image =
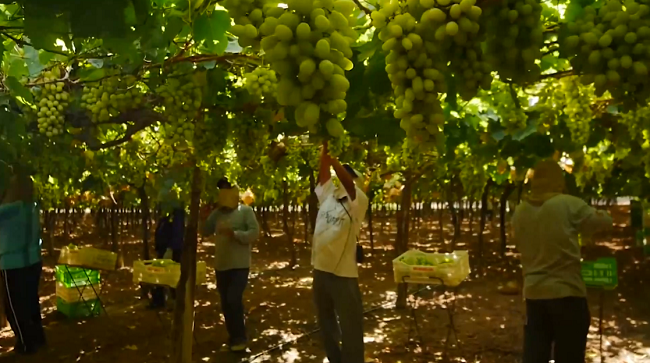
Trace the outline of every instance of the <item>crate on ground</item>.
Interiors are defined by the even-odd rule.
[[[147,261],[135,261],[133,269],[133,279],[134,283],[145,283],[169,286],[175,288],[179,283],[181,271],[180,264],[170,260],[151,260]],[[206,263],[202,261],[198,261],[196,269],[196,284],[199,285],[206,282],[207,268]]]
[[[427,253],[417,250],[410,250],[393,260],[393,266],[395,282],[401,283],[426,284],[438,284],[443,283],[447,286],[453,287],[457,286],[466,279],[470,272],[468,251],[455,251],[451,253]]]
[[[57,296],[57,310],[66,316],[74,319],[85,318],[99,315],[101,310],[101,305],[99,300],[94,300],[83,302],[84,301],[74,302],[67,302],[61,298]]]
[[[97,293],[99,293],[101,286],[98,282],[98,284],[89,285],[81,287],[66,287],[62,282],[57,282],[56,287],[56,296],[62,299],[68,303],[73,303],[77,302],[84,300],[89,301],[98,299]],[[82,292],[80,295],[80,291]]]
[[[84,286],[92,284],[99,284],[101,280],[100,270],[86,269],[78,267],[73,267],[65,265],[58,265],[55,267],[56,273],[56,280],[67,288],[73,288],[76,286]]]
[[[101,270],[108,270],[106,271],[116,270],[117,254],[113,252],[89,247],[75,249],[71,249],[65,246],[61,251],[58,262],[60,264],[64,264],[74,266],[81,266]]]

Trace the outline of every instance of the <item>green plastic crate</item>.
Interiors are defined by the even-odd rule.
[[[83,286],[99,284],[101,281],[100,270],[85,269],[77,267],[67,267],[64,265],[56,265],[56,280],[61,283],[67,288],[79,286]]]
[[[66,316],[74,319],[85,318],[93,316],[96,316],[100,314],[101,306],[98,300],[90,300],[85,302],[81,301],[70,303],[65,301],[59,297],[57,297],[57,310]]]
[[[581,272],[582,277],[587,287],[597,288],[601,288],[609,290],[616,288],[618,285],[617,262],[615,258],[602,258],[595,261],[584,261],[580,264],[582,265]]]

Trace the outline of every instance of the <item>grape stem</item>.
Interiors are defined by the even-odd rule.
[[[513,83],[509,83],[510,94],[517,109],[521,109],[521,105],[518,98],[516,90],[514,89],[514,85]]]
[[[542,80],[550,78],[561,79],[559,78],[567,77],[573,75],[573,70],[568,70],[566,71],[562,71],[554,73],[542,75],[540,78],[540,80]]]
[[[353,1],[359,8],[361,10],[368,15],[372,14],[371,13],[371,10],[367,7],[362,4],[361,4],[360,0],[353,0]]]

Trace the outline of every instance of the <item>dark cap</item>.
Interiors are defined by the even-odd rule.
[[[220,189],[231,189],[232,187],[231,183],[229,182],[227,178],[221,178],[217,183],[217,187]]]
[[[348,164],[344,164],[343,166],[345,169],[351,176],[354,179],[358,178],[359,176],[355,170]]]

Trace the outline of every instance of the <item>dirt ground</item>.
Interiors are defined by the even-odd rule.
[[[395,256],[391,245],[395,237],[394,218],[375,217],[375,252],[359,270],[366,311],[365,336],[367,355],[382,363],[431,362],[439,361],[504,363],[520,361],[523,331],[524,306],[521,295],[502,295],[497,289],[507,281],[520,278],[519,263],[511,248],[505,259],[498,256],[498,228],[486,231],[486,251],[478,269],[476,231],[470,234],[467,219],[457,249],[470,248],[473,273],[455,292],[411,286],[412,291],[421,290],[417,298],[411,298],[409,303],[417,305],[416,316],[420,333],[418,338],[411,309],[394,310],[395,285],[393,281],[391,260]],[[261,239],[254,248],[252,275],[245,298],[248,311],[247,324],[251,338],[250,353],[244,357],[218,352],[227,336],[221,315],[213,270],[208,268],[208,282],[197,289],[194,362],[323,362],[325,358],[319,342],[311,296],[310,247],[301,240],[295,241],[299,251],[298,267],[288,268],[287,239],[275,228],[273,237]],[[10,351],[14,343],[13,333],[7,328],[0,333],[0,362],[124,362],[166,362],[170,349],[171,312],[149,311],[138,286],[132,282],[131,266],[141,255],[142,247],[137,230],[121,234],[126,267],[105,276],[103,297],[108,314],[82,321],[68,320],[55,310],[54,259],[46,255],[41,297],[49,347],[35,356],[17,357]],[[603,293],[603,352],[607,362],[622,363],[650,362],[650,289],[644,285],[650,282],[650,260],[634,247],[629,226],[629,213],[625,207],[617,207],[614,211],[617,226],[613,232],[597,238],[595,246],[584,249],[586,259],[615,255],[619,264],[619,288]],[[445,216],[444,242],[440,240],[437,216],[418,223],[410,237],[412,247],[430,251],[446,248],[452,234],[452,227]],[[598,325],[600,292],[591,290],[589,298],[593,318],[589,339],[588,355],[590,362],[600,362]],[[211,265],[215,247],[208,241],[201,241],[198,258]],[[444,343],[449,331],[449,310],[452,306],[458,341],[451,339],[447,350]],[[76,243],[92,245],[102,238],[86,232],[81,234],[75,237]],[[281,225],[271,217],[272,227]],[[369,253],[367,235],[363,241]],[[298,226],[296,234],[301,235],[302,227]]]

